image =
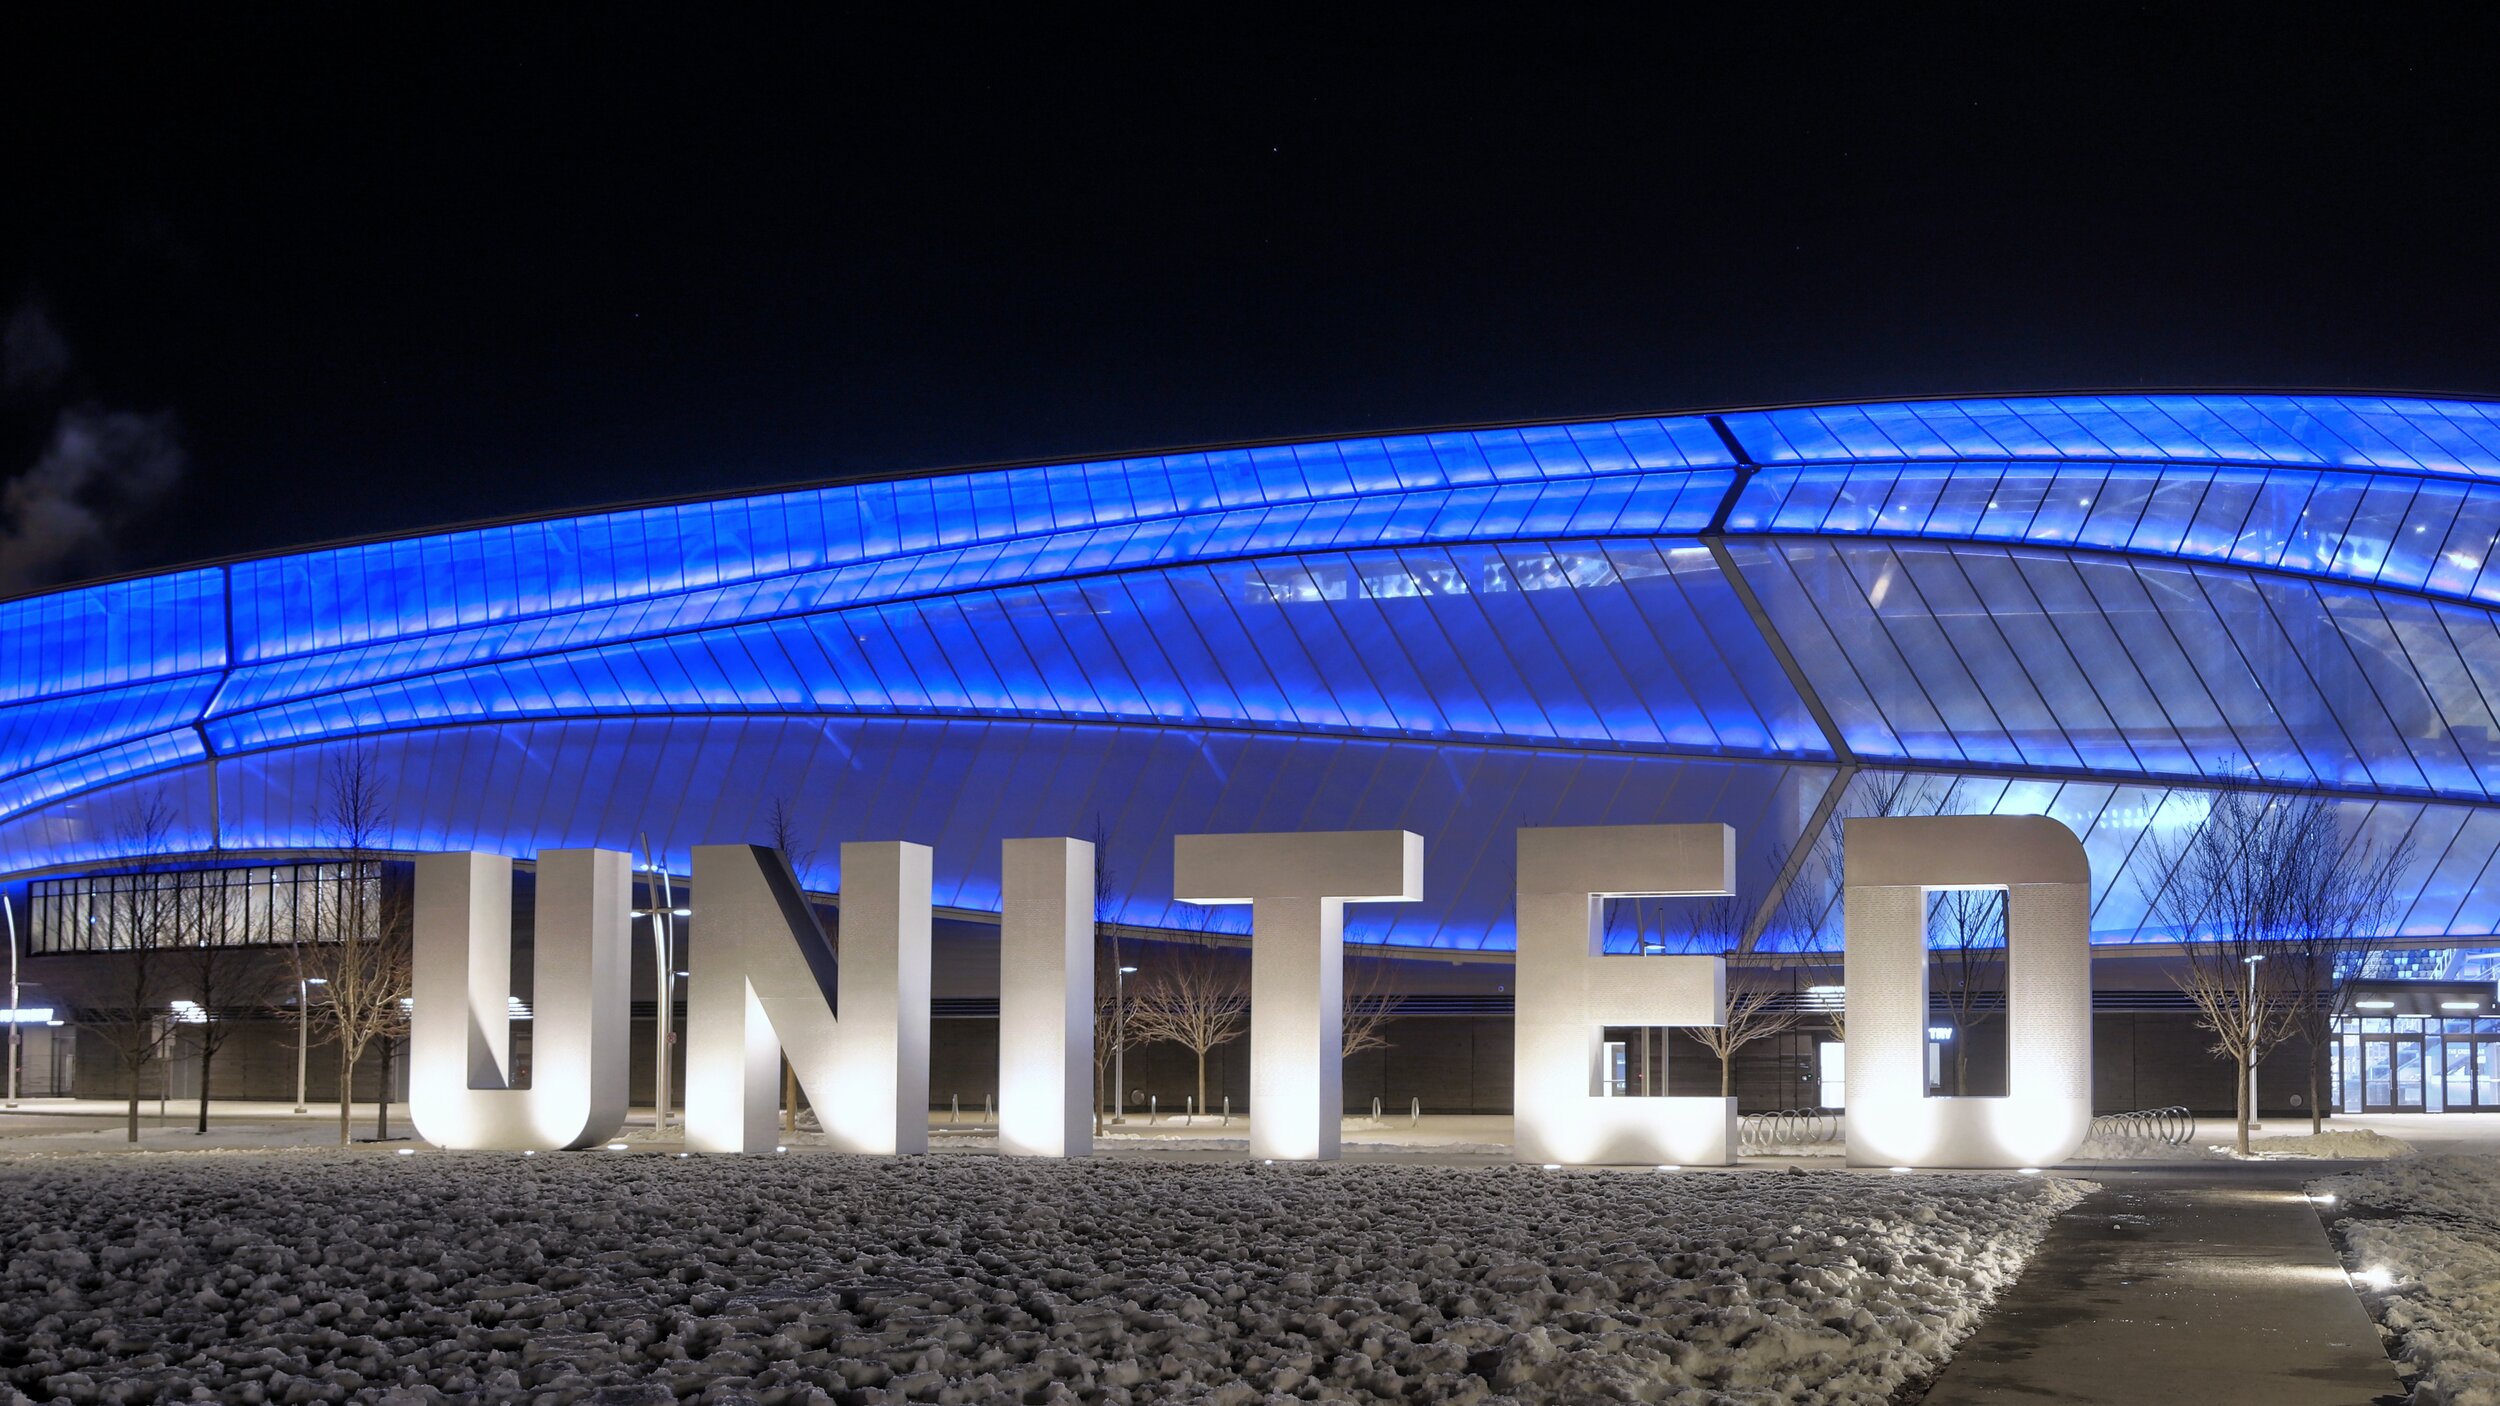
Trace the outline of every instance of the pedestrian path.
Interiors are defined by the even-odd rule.
[[[2196,1403],[2200,1406],[2355,1406],[2403,1400],[2398,1379],[2300,1184],[2323,1169],[2307,1166],[2232,1165],[2205,1170],[2091,1170],[2105,1188],[2063,1216],[2022,1277],[1939,1376],[1924,1406],[1968,1406],[1972,1403]]]

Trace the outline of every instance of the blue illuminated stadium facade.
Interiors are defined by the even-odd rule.
[[[692,844],[755,838],[776,799],[801,818],[814,889],[835,890],[841,840],[903,838],[934,845],[941,905],[994,911],[1001,838],[1106,830],[1122,921],[1196,927],[1169,902],[1173,832],[1404,826],[1427,837],[1426,900],[1350,910],[1350,938],[1440,951],[1508,949],[1516,826],[1718,819],[1737,827],[1748,893],[1821,882],[1812,839],[1888,776],[1914,772],[1935,806],[2055,815],[2083,836],[2094,862],[2096,943],[2162,944],[2155,839],[2198,824],[2215,783],[2239,778],[2332,797],[2359,840],[2412,839],[2394,936],[2425,948],[2491,945],[2500,903],[2500,404],[2352,395],[2105,395],[1828,406],[1398,435],[913,476],[503,524],[238,561],[0,603],[0,874],[83,873],[119,860],[116,817],[146,796],[174,807],[183,848],[233,860],[322,848],[315,801],[328,759],[360,746],[382,760],[396,849],[654,845],[681,867]],[[1804,920],[1685,941],[1772,951],[1837,947],[1837,912],[1818,894]]]

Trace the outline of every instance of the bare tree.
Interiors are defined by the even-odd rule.
[[[1821,907],[1807,885],[1791,882],[1764,913],[1764,891],[1760,883],[1742,883],[1734,894],[1693,898],[1628,898],[1609,905],[1609,922],[1619,917],[1629,923],[1638,952],[1732,954],[1739,950],[1746,926],[1760,913],[1763,917],[1762,938],[1810,934]],[[1641,1090],[1644,1095],[1664,1091],[1653,1087],[1653,1026],[1640,1029]],[[1760,872],[1767,879],[1783,871],[1788,851],[1775,844]],[[1784,1031],[1796,1023],[1792,1021],[1758,1035],[1747,1035],[1739,1044]],[[1698,1028],[1694,1033],[1705,1046],[1717,1052],[1716,1035],[1705,1038]],[[1766,966],[1786,966],[1787,953],[1768,958]]]
[[[1951,890],[1933,895],[1929,930],[1933,951],[1931,993],[1941,995],[1954,1031],[1954,1094],[1969,1096],[1969,1051],[1971,1031],[1991,1018],[1996,998],[2004,989],[2004,922],[2007,898],[2003,890]]]
[[[803,891],[814,866],[816,852],[813,846],[805,842],[796,810],[785,796],[776,796],[770,803],[763,821],[765,844],[781,853]]]
[[[2322,1132],[2329,1071],[2328,1060],[2339,1019],[2349,1013],[2349,977],[2357,971],[2371,941],[2395,914],[2399,879],[2414,857],[2410,830],[2391,847],[2345,837],[2332,803],[2311,795],[2278,800],[2286,810],[2287,870],[2282,932],[2268,965],[2281,964],[2292,1027],[2307,1043],[2308,1106],[2313,1134]]]
[[[1202,932],[1181,936],[1148,960],[1130,1004],[1129,1029],[1139,1041],[1172,1043],[1189,1050],[1196,1058],[1196,1111],[1207,1111],[1207,1057],[1210,1051],[1238,1039],[1245,1028],[1249,1002],[1248,978],[1243,962],[1221,948],[1210,936]]]
[[[1406,1007],[1406,997],[1393,989],[1387,959],[1349,959],[1342,997],[1341,1059],[1391,1045],[1387,1029]]]
[[[180,950],[182,975],[200,1014],[190,1028],[199,1050],[199,1097],[195,1133],[205,1135],[208,1131],[214,1059],[236,1030],[231,1014],[237,1009],[262,1007],[275,1002],[275,975],[264,956],[244,949],[249,936],[229,919],[224,888],[205,885],[189,893],[194,910],[185,925],[189,939]]]
[[[168,864],[175,825],[173,810],[161,794],[150,794],[121,816],[115,827],[120,850],[134,862],[130,872],[100,878],[94,925],[103,948],[91,959],[89,987],[95,994],[81,1023],[112,1049],[125,1075],[127,1141],[138,1143],[141,1088],[145,1072],[167,1054],[174,1032],[169,1001],[175,988],[174,963],[194,917],[180,884],[180,875]]]
[[[1730,994],[1725,1021],[1721,1025],[1696,1027],[1690,1033],[1719,1060],[1721,1069],[1720,1097],[1732,1096],[1733,1061],[1738,1050],[1755,1041],[1783,1034],[1805,1022],[1808,1013],[1778,1005],[1779,991],[1758,987]]]
[[[1781,895],[1781,918],[1803,934],[1810,934],[1842,895],[1846,880],[1845,837],[1847,819],[1904,817],[1945,813],[1950,803],[1950,783],[1940,792],[1935,778],[1901,772],[1860,772],[1852,783],[1852,793],[1840,804],[1822,832],[1806,842],[1811,846],[1789,891]],[[1802,895],[1795,891],[1811,872],[1816,878],[1810,892]]]
[[[2284,963],[2269,960],[2281,949],[2290,917],[2292,877],[2310,820],[2287,799],[2232,785],[2216,793],[2206,820],[2182,842],[2154,836],[2155,862],[2168,879],[2155,898],[2155,909],[2177,933],[2187,962],[2178,984],[2198,1008],[2199,1024],[2215,1036],[2215,1050],[2235,1063],[2236,1147],[2243,1157],[2250,1151],[2249,1071],[2293,1029],[2295,994]]]
[[[325,767],[316,811],[326,839],[339,856],[337,878],[319,885],[321,930],[302,950],[306,969],[326,986],[327,999],[316,1015],[338,1057],[339,1143],[350,1143],[354,1068],[375,1040],[394,1041],[406,1030],[413,983],[410,919],[404,894],[384,882],[382,844],[388,832],[387,798],[378,758],[370,748],[357,746],[333,756]],[[387,1137],[388,1082],[381,1090],[380,1126]]]

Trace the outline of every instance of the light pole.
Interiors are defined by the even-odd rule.
[[[2265,954],[2253,954],[2242,959],[2247,968],[2247,983],[2244,1009],[2247,1020],[2247,1035],[2248,1065],[2246,1098],[2248,1107],[2249,1128],[2253,1131],[2262,1127],[2258,1120],[2256,1038],[2258,1014],[2256,1006],[2257,965],[2267,959]]]
[[[1125,1096],[1124,1058],[1125,1054],[1125,1007],[1124,986],[1125,976],[1138,970],[1133,966],[1122,965],[1115,968],[1115,1015],[1114,1114],[1111,1120],[1114,1124],[1125,1123]]]
[[[672,1046],[674,1034],[674,1001],[673,918],[691,916],[691,909],[675,906],[671,875],[654,859],[647,835],[642,840],[653,907],[635,911],[635,916],[650,920],[654,946],[656,1006],[654,1092],[656,1131],[665,1131],[672,1103]]]
[[[325,978],[299,976],[299,1031],[295,1114],[307,1113],[307,1062],[309,1019],[309,986],[328,984]]]
[[[10,963],[9,1017],[6,1092],[5,1106],[12,1109],[18,1107],[22,1039],[18,941],[12,906],[7,896],[0,894],[0,915],[6,918]]]

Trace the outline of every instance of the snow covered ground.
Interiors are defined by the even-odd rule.
[[[2416,1148],[2410,1143],[2369,1128],[2332,1129],[2316,1134],[2306,1133],[2252,1136],[2250,1146],[2253,1158],[2340,1160],[2384,1160],[2415,1155]],[[2235,1156],[2230,1143],[2214,1149]]]
[[[2500,1406],[2500,1158],[2446,1154],[2401,1160],[2311,1183],[2312,1194],[2336,1196],[2336,1226],[2375,1316],[2398,1336],[2393,1355],[2422,1375],[2414,1397],[2416,1406]]]
[[[0,1157],[0,1379],[33,1396],[135,1401],[204,1390],[225,1400],[374,1400],[719,1401],[1251,1401],[1267,1395],[1413,1401],[1878,1402],[1937,1368],[2083,1188],[2058,1178],[1822,1172],[1602,1173],[1401,1164],[1275,1165],[1130,1159],[1046,1164],[967,1154],[879,1161],[805,1152],[755,1159],[687,1159],[647,1152],[518,1155],[300,1151]]]

